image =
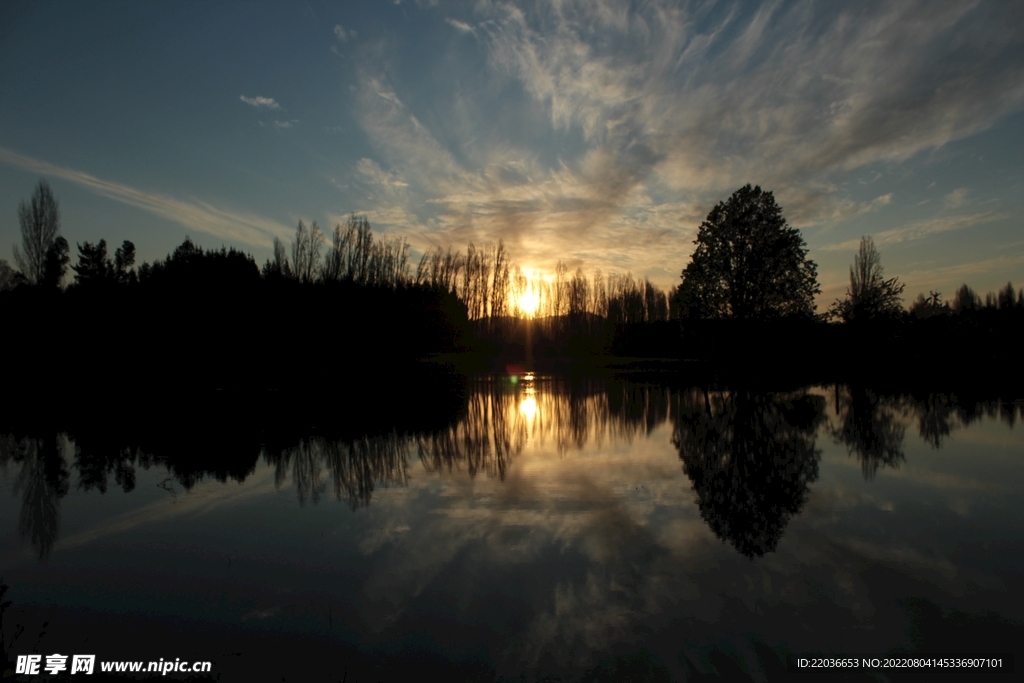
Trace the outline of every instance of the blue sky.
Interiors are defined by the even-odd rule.
[[[873,235],[887,274],[907,282],[907,299],[934,288],[949,297],[963,281],[984,292],[1024,278],[1024,6],[1017,2],[601,2],[388,2],[352,3],[86,3],[4,2],[0,15],[0,259],[20,240],[17,206],[45,176],[61,202],[62,232],[71,242],[132,239],[144,261],[164,256],[188,235],[205,247],[236,246],[264,261],[274,236],[288,241],[299,219],[330,228],[350,212],[366,213],[375,231],[405,235],[414,249],[504,240],[517,264],[543,275],[561,258],[571,266],[646,275],[664,287],[677,283],[700,222],[717,202],[748,182],[772,191],[791,223],[802,229],[824,290],[818,310],[843,293],[860,235]]]

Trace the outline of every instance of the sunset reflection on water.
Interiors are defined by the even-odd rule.
[[[266,436],[249,462],[190,471],[174,454],[91,450],[95,436],[57,432],[60,437],[0,435],[3,520],[0,568],[26,624],[46,613],[51,647],[68,649],[80,634],[71,626],[90,614],[96,648],[116,649],[127,625],[147,614],[134,628],[189,652],[200,646],[161,624],[183,623],[224,632],[223,651],[257,653],[258,633],[274,633],[283,656],[308,633],[374,658],[400,662],[409,647],[425,648],[452,663],[480,657],[501,676],[539,671],[575,677],[609,658],[643,654],[681,680],[689,670],[712,672],[721,654],[743,654],[752,673],[769,671],[790,652],[886,651],[914,645],[907,633],[922,608],[999,616],[988,625],[1005,635],[1024,617],[1024,568],[1019,556],[1024,468],[1019,402],[875,393],[858,387],[813,387],[775,392],[524,374],[470,377],[459,413],[428,431]],[[125,571],[134,577],[128,590],[118,577]],[[957,632],[953,617],[939,625]]]

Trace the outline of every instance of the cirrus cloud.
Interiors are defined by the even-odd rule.
[[[432,242],[504,239],[525,264],[546,270],[557,258],[650,273],[678,273],[697,225],[715,203],[749,181],[773,190],[794,226],[826,231],[869,214],[884,216],[895,207],[894,192],[879,188],[874,199],[857,197],[843,184],[852,172],[881,165],[902,163],[988,128],[1024,103],[1024,23],[1020,10],[1002,4],[908,1],[816,4],[780,2],[751,9],[739,3],[695,7],[656,1],[633,7],[612,1],[569,0],[557,4],[478,3],[470,17],[442,19],[457,30],[471,29],[479,40],[453,43],[450,50],[477,50],[486,61],[487,86],[505,93],[498,110],[464,93],[459,72],[439,82],[456,84],[425,108],[415,89],[403,86],[378,53],[363,64],[355,113],[382,163],[409,182],[403,205]],[[920,239],[952,228],[949,223],[922,225],[933,216],[919,215],[905,229],[886,232],[888,240]],[[498,119],[534,121],[532,126],[497,126]],[[948,196],[946,207],[961,206],[966,193]],[[473,52],[442,63],[465,63]]]
[[[280,110],[281,108],[274,98],[272,98],[261,96],[252,97],[252,98],[240,95],[240,100],[245,103],[250,105],[258,109],[263,108],[273,110]]]

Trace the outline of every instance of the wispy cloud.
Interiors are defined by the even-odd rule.
[[[210,512],[219,508],[240,506],[249,503],[255,498],[273,497],[276,493],[273,472],[269,469],[255,472],[246,479],[245,486],[227,486],[220,482],[202,481],[189,491],[188,495],[172,498],[157,498],[151,502],[127,512],[103,519],[59,541],[59,549],[66,550],[115,537],[122,537],[148,527],[171,523],[181,519]]]
[[[123,184],[101,179],[80,171],[55,165],[0,148],[0,162],[37,173],[63,179],[78,184],[100,195],[144,210],[192,229],[226,240],[262,247],[271,246],[273,237],[287,238],[292,232],[289,228],[258,215],[217,207],[199,200],[183,200],[137,189]]]
[[[466,23],[455,19],[450,18],[446,18],[445,21],[450,25],[462,32],[469,33],[473,33],[474,31],[473,27]]]
[[[794,226],[801,227],[827,222],[835,224],[869,213],[876,212],[891,204],[895,193],[886,193],[869,201],[829,198],[830,190],[812,185],[807,187],[793,188],[787,192],[788,200],[784,208],[789,221]]]
[[[407,187],[408,183],[404,182],[397,173],[384,171],[379,164],[368,158],[362,158],[357,164],[357,170],[372,182],[389,189]]]
[[[914,222],[896,229],[880,232],[872,238],[877,245],[893,244],[922,239],[940,233],[968,228],[1008,218],[1008,214],[989,211],[969,215],[945,216]],[[859,239],[820,247],[824,251],[839,251],[856,250],[859,245]]]
[[[352,38],[355,38],[357,34],[354,30],[347,30],[340,24],[334,25],[333,31],[339,41],[345,42]]]
[[[881,160],[900,160],[984,128],[1022,101],[1024,69],[1019,40],[996,25],[1000,13],[962,3],[927,4],[912,2],[894,3],[887,8],[838,9],[830,6],[774,6],[759,9],[752,18],[731,15],[702,29],[688,13],[657,3],[623,21],[606,19],[616,14],[603,3],[568,3],[532,16],[514,7],[500,4],[490,31],[493,64],[515,74],[534,97],[545,104],[556,127],[576,126],[621,161],[660,172],[665,181],[682,190],[711,185],[717,192],[733,189],[741,180],[763,178],[781,190],[824,172],[842,172]],[[664,153],[623,159],[626,151],[641,143]],[[636,46],[611,51],[601,46],[601,38],[618,38],[614,44]],[[959,51],[950,48],[952,35],[958,36]],[[964,78],[964,64],[970,64],[973,77]]]
[[[281,109],[280,105],[276,102],[274,98],[270,98],[261,96],[252,97],[252,98],[241,95],[239,100],[256,108],[264,108],[272,110],[277,110]]]
[[[455,29],[474,31],[487,62],[489,81],[521,95],[501,99],[505,115],[542,124],[508,132],[487,120],[498,113],[463,97],[457,88],[420,113],[420,99],[393,85],[380,54],[363,65],[356,113],[383,163],[410,183],[402,205],[428,241],[506,240],[521,261],[543,268],[555,256],[596,265],[676,273],[690,251],[693,231],[714,204],[748,181],[773,189],[791,222],[800,226],[830,226],[892,205],[891,191],[868,201],[853,201],[841,188],[846,173],[872,164],[900,162],[984,129],[1024,103],[1024,32],[1012,31],[1016,16],[1002,5],[914,0],[872,5],[814,5],[778,3],[747,12],[741,4],[720,12],[655,1],[634,9],[610,0],[571,0],[528,7],[508,2],[478,2],[473,24],[445,18]],[[894,232],[887,239],[917,239],[939,229],[939,223]],[[396,206],[396,198],[380,196],[370,210]]]
[[[1024,254],[1019,253],[1020,244],[1006,245],[1005,253],[997,257],[942,265],[932,260],[923,266],[909,269],[902,278],[907,284],[907,293],[914,293],[938,290],[948,299],[952,298],[954,289],[964,282],[982,290],[999,288],[1010,280],[1018,289],[1021,284],[1021,269],[1024,264]],[[989,284],[980,284],[979,279],[984,283],[986,279]]]
[[[378,163],[365,158],[356,165],[360,175],[383,189],[393,189],[399,181],[405,190],[401,197],[371,191],[370,206],[363,209],[368,215],[377,212],[391,223],[398,216],[416,216],[404,229],[416,249],[424,249],[439,244],[495,241],[500,238],[514,248],[522,264],[548,270],[558,258],[592,267],[639,270],[657,267],[667,248],[679,249],[678,234],[679,220],[695,218],[694,207],[674,202],[659,205],[640,192],[621,205],[611,201],[609,195],[633,191],[623,186],[609,158],[596,152],[576,169],[565,165],[553,171],[519,149],[487,149],[479,168],[467,168],[405,106],[383,74],[366,75],[358,90],[362,124],[392,169],[385,174]],[[623,209],[629,212],[634,227],[643,238],[632,241],[629,250],[622,247]],[[402,201],[403,211],[396,210],[395,201]],[[688,239],[681,248],[690,248]]]
[[[944,196],[944,204],[946,208],[959,208],[968,202],[968,198],[969,190],[966,188],[958,188]]]

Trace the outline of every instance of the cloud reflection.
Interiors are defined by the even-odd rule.
[[[928,522],[949,525],[951,547],[967,532],[996,542],[1001,532],[979,522],[976,500],[1011,495],[1002,475],[982,476],[1007,447],[975,448],[970,464],[987,487],[957,489],[972,513],[958,518],[929,504],[957,484],[934,474],[938,458],[920,459],[889,478],[883,462],[868,481],[834,436],[885,423],[880,414],[898,404],[907,416],[923,420],[921,449],[950,448],[941,423],[963,430],[982,421],[1001,428],[1020,419],[1019,402],[952,394],[894,395],[840,387],[839,414],[827,425],[822,414],[833,389],[766,391],[743,387],[696,387],[614,380],[538,377],[521,383],[496,375],[468,380],[465,405],[444,422],[417,429],[392,428],[342,437],[273,430],[230,463],[216,463],[216,449],[196,462],[175,462],[173,453],[154,458],[112,441],[76,436],[75,468],[85,468],[94,482],[133,466],[150,469],[165,467],[189,494],[141,507],[65,539],[76,553],[123,553],[139,539],[180,527],[177,543],[219,543],[249,522],[256,551],[247,557],[245,575],[273,587],[240,585],[246,607],[234,614],[249,623],[286,621],[294,597],[280,581],[322,585],[309,578],[341,571],[347,580],[320,590],[346,602],[347,627],[372,643],[419,643],[423,633],[437,634],[444,657],[458,657],[467,638],[502,672],[588,668],[641,642],[663,662],[691,663],[697,671],[712,671],[722,650],[744,653],[752,671],[767,671],[778,648],[792,641],[823,650],[842,638],[882,652],[900,637],[897,599],[921,587],[955,596],[998,584],[998,566],[984,553],[968,558],[913,535],[925,508]],[[0,439],[0,457],[27,481],[39,474],[12,436]],[[200,515],[212,532],[185,542]],[[106,495],[138,496],[142,482],[129,492],[110,488]],[[194,554],[203,562],[221,546],[207,546]],[[831,628],[807,633],[807,623],[829,623]],[[138,475],[150,492],[157,473]],[[327,539],[309,530],[326,521]],[[96,485],[75,495],[98,496],[102,488]],[[913,418],[902,439],[914,444]],[[853,439],[871,445],[875,431]]]

